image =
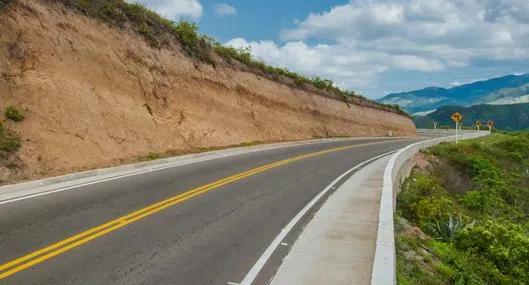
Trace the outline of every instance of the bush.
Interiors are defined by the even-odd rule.
[[[485,190],[481,190],[469,191],[465,193],[462,197],[460,201],[463,206],[474,212],[478,215],[482,215],[489,217],[501,217],[506,216],[514,218],[519,217],[520,213],[514,208],[507,204],[500,194],[493,190]]]
[[[437,177],[416,172],[413,172],[412,176],[404,182],[402,189],[398,195],[397,201],[398,209],[405,218],[416,221],[417,217],[415,212],[412,210],[412,206],[427,196],[442,196],[446,194],[446,192],[440,184],[441,181]]]
[[[421,228],[427,229],[428,225],[433,222],[442,221],[446,220],[449,217],[457,212],[455,203],[450,199],[446,197],[427,197],[411,205],[411,210],[413,214],[414,220]]]
[[[180,41],[185,47],[194,48],[198,45],[198,42],[200,38],[197,31],[198,29],[197,25],[195,23],[191,23],[184,21],[180,21],[173,29],[180,37]]]
[[[22,111],[13,106],[10,106],[6,108],[5,112],[5,116],[6,118],[16,122],[24,121],[25,117]]]
[[[438,271],[442,276],[450,281],[450,284],[517,284],[508,282],[513,280],[503,274],[489,261],[485,258],[479,255],[456,249],[453,244],[435,241],[433,241],[428,245],[431,247],[433,255],[437,257],[441,263],[445,268]]]
[[[519,280],[529,281],[529,238],[525,233],[521,226],[505,222],[497,222],[490,220],[481,225],[462,231],[455,241],[456,248],[483,256],[492,262],[497,267],[499,271],[506,275],[511,276]]]

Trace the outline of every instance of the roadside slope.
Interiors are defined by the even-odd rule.
[[[299,90],[252,73],[230,68],[210,66],[192,61],[180,51],[151,48],[140,35],[112,28],[101,22],[78,14],[60,5],[20,0],[18,4],[0,18],[0,107],[2,111],[8,106],[14,105],[24,110],[26,118],[22,123],[8,123],[8,127],[19,133],[22,139],[22,146],[17,155],[17,167],[8,168],[0,165],[0,180],[11,182],[118,164],[140,155],[171,150],[186,151],[198,148],[230,145],[250,141],[272,141],[341,136],[384,136],[391,130],[394,135],[415,135],[415,127],[409,118],[390,112],[349,104],[313,93]]]
[[[414,162],[416,166],[411,175],[403,184],[402,191],[398,194],[395,218],[396,228],[397,284],[526,284],[529,280],[529,262],[527,258],[529,251],[529,206],[529,174],[529,132],[519,133],[495,133],[490,136],[473,140],[463,141],[458,144],[441,144],[425,150],[416,156]]]

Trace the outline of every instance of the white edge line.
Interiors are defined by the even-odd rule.
[[[263,253],[244,278],[239,285],[251,285],[254,281],[259,273],[270,258],[274,252],[281,242],[301,219],[333,186],[343,178],[353,171],[373,161],[393,153],[397,151],[395,150],[377,156],[367,160],[359,164],[348,170],[342,174],[332,182],[322,191],[307,204],[281,231],[268,247]]]
[[[148,169],[138,171],[109,177],[74,185],[61,187],[57,189],[50,190],[22,196],[15,198],[9,198],[4,200],[0,200],[0,205],[7,204],[37,197],[52,194],[95,184],[124,178],[160,170],[199,163],[221,158],[225,158],[266,151],[292,147],[316,144],[320,144],[338,141],[351,141],[383,138],[385,137],[375,137],[371,138],[367,137],[360,137],[358,138],[336,139],[337,138],[312,141],[303,141],[298,144],[291,144],[275,146],[275,148],[272,143],[266,147],[253,149],[242,149],[235,151],[232,153],[224,153],[201,159],[191,161],[177,162],[159,166],[157,165],[152,166]],[[45,187],[50,185],[40,186]],[[69,183],[67,181],[63,183]]]

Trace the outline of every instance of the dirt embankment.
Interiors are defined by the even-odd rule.
[[[415,136],[415,127],[409,118],[385,111],[353,105],[281,84],[248,72],[196,63],[178,51],[151,48],[139,35],[109,27],[105,24],[73,12],[59,5],[43,4],[39,1],[22,1],[0,17],[0,111],[13,104],[25,111],[25,120],[17,123],[8,122],[7,127],[19,133],[23,145],[11,160],[15,160],[18,166],[0,164],[0,178],[4,183],[62,174],[69,172],[118,164],[151,152],[164,152],[168,150],[192,150],[197,148],[230,145],[250,141],[278,141],[340,136],[386,136],[390,130],[394,135]]]

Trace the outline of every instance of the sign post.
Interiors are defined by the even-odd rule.
[[[489,127],[489,133],[491,131],[493,126],[494,126],[494,122],[491,120],[489,120],[487,124]]]
[[[434,126],[434,130],[437,130],[437,125],[438,125],[437,121],[434,121],[433,124]]]
[[[480,128],[482,124],[481,120],[477,120],[475,123],[475,124],[477,128],[478,133],[480,130]]]
[[[458,143],[459,129],[459,123],[463,118],[463,117],[460,113],[456,112],[455,113],[451,115],[451,119],[456,123],[456,143]]]

